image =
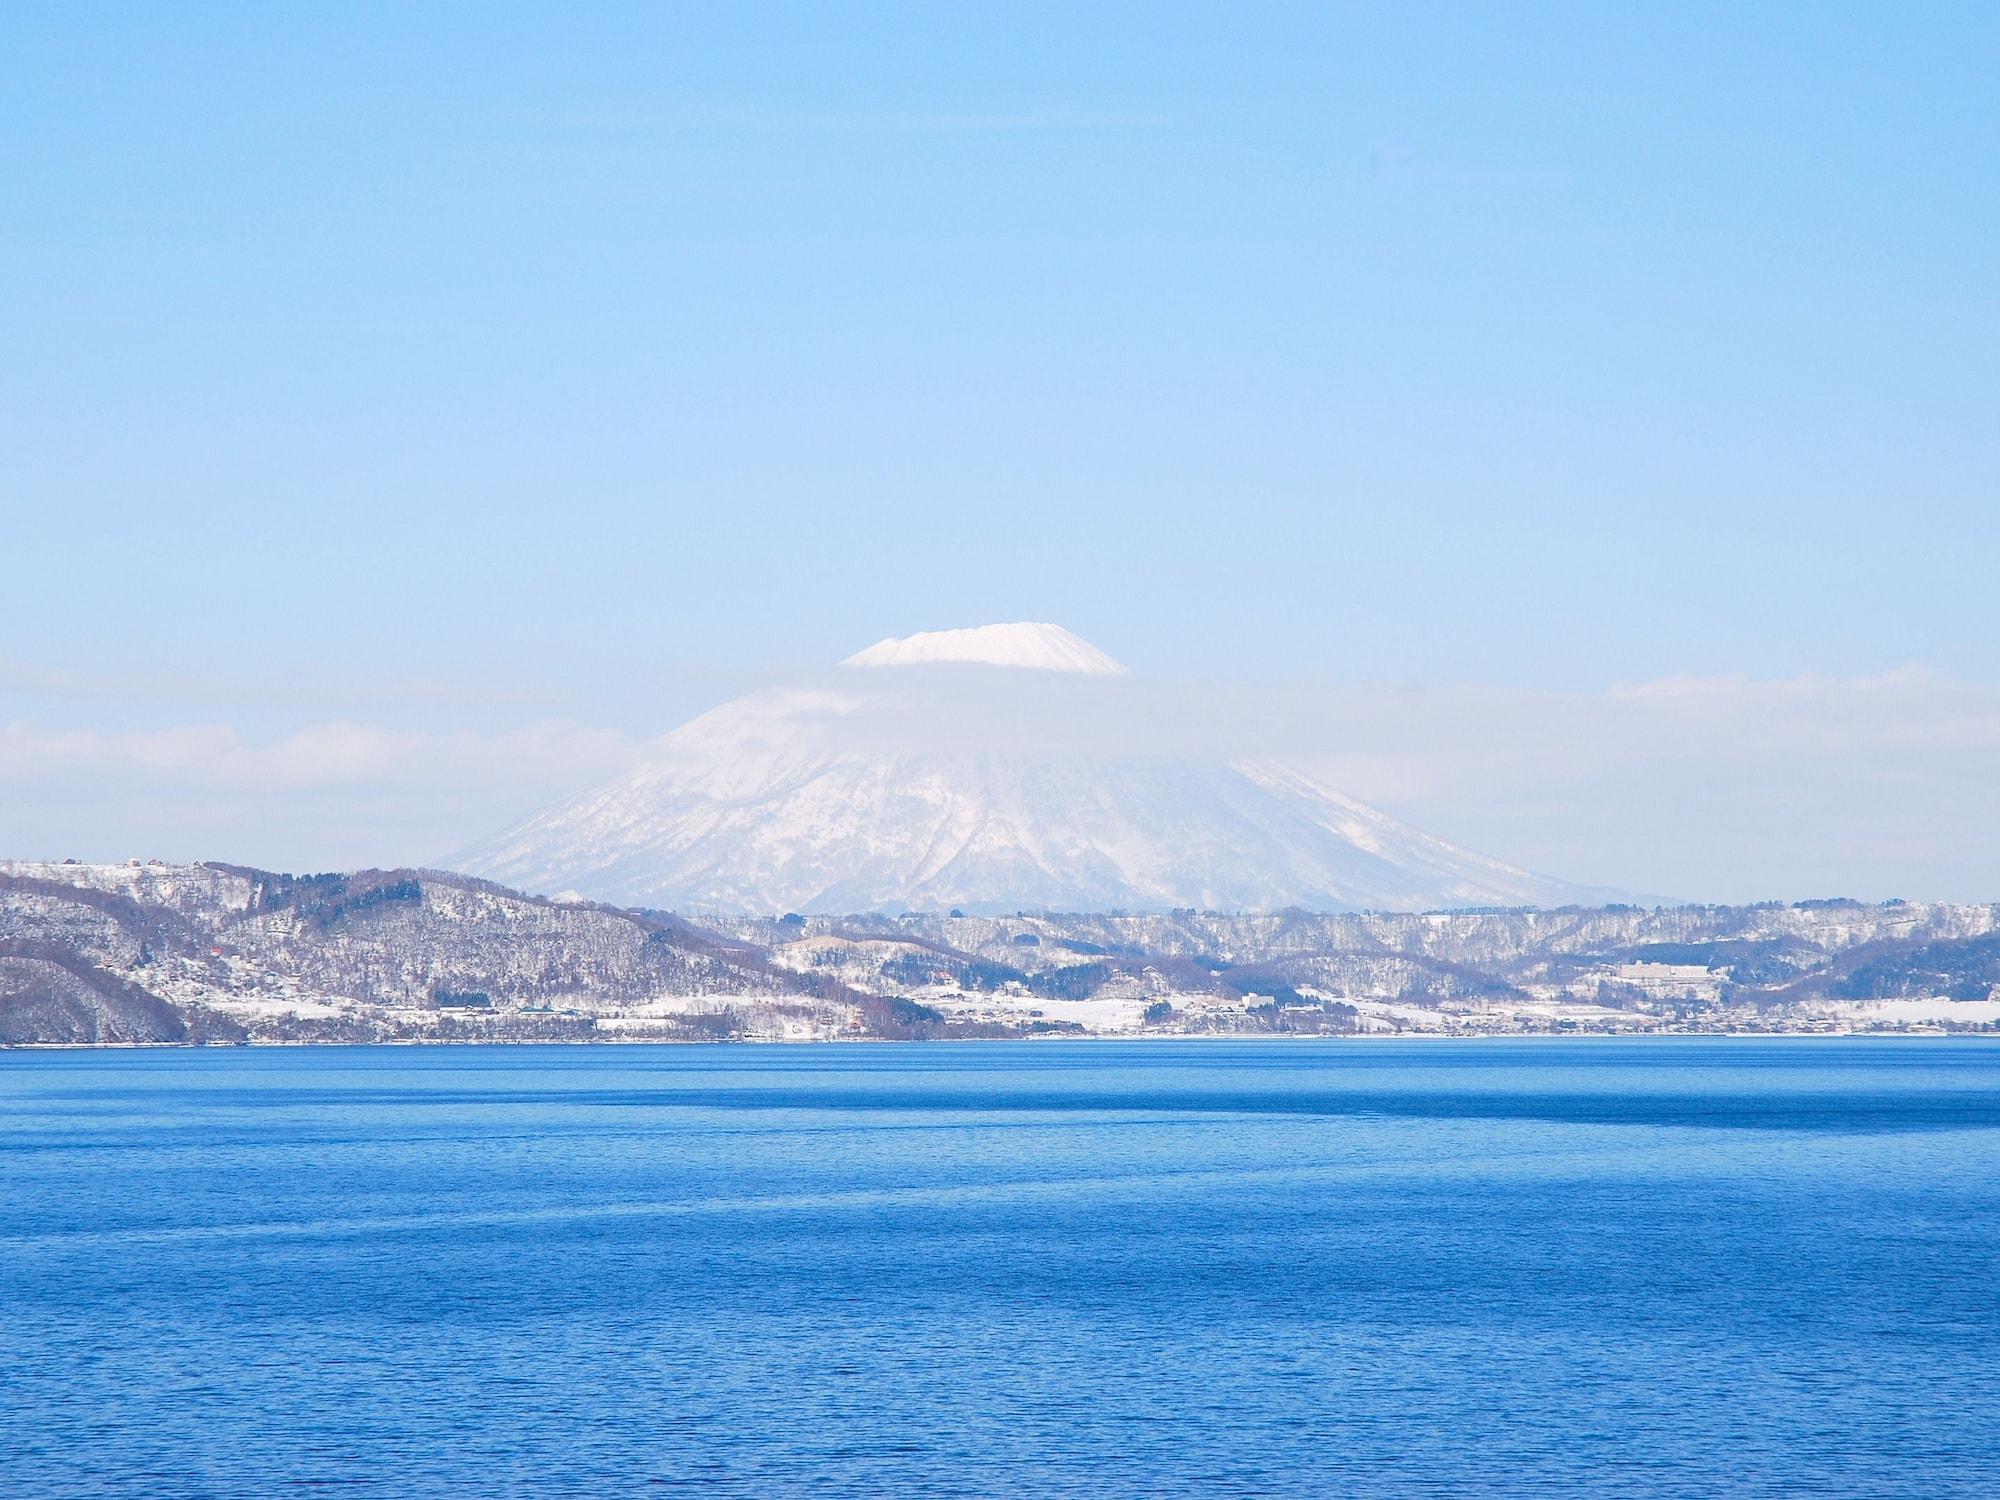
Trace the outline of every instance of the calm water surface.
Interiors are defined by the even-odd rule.
[[[0,1054],[0,1490],[9,1495],[228,1496],[331,1486],[362,1494],[610,1494],[685,1487],[727,1494],[2000,1495],[2000,1044],[1951,1040],[1523,1041],[1019,1044],[709,1048],[317,1049]]]

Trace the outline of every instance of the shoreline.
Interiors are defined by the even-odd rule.
[[[2000,1030],[1740,1030],[1584,1032],[1355,1033],[1073,1034],[979,1037],[890,1038],[884,1037],[672,1039],[650,1038],[573,1040],[538,1038],[494,1038],[343,1040],[254,1039],[226,1042],[145,1041],[0,1043],[0,1053],[25,1052],[204,1051],[223,1052],[253,1050],[548,1048],[605,1050],[643,1047],[717,1049],[725,1048],[924,1047],[943,1045],[1032,1046],[1071,1043],[1379,1044],[1396,1042],[1461,1043],[1556,1041],[1577,1042],[1662,1042],[1676,1040],[1791,1040],[1831,1042],[1873,1040],[2000,1042]]]

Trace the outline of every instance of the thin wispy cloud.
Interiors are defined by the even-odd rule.
[[[0,696],[37,700],[232,705],[461,708],[526,708],[554,706],[564,695],[554,685],[518,681],[499,683],[436,675],[357,677],[317,673],[305,668],[282,676],[188,674],[168,671],[107,673],[80,672],[0,659]]]
[[[750,107],[673,107],[644,102],[610,102],[563,111],[562,120],[570,125],[619,130],[654,130],[672,132],[841,133],[928,134],[1139,130],[1168,125],[1169,116],[1154,111],[1099,107],[1046,105],[961,111],[797,110]]]
[[[27,720],[0,725],[0,787],[28,788],[75,782],[169,789],[195,787],[243,790],[363,788],[517,788],[566,784],[620,771],[635,760],[640,746],[621,732],[558,721],[540,722],[493,733],[459,730],[432,732],[345,721],[316,724],[260,742],[226,723],[183,724],[120,732],[45,728]]]

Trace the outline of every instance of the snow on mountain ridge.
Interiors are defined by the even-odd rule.
[[[1271,760],[1160,754],[1143,734],[1095,740],[1080,720],[1123,713],[1122,667],[1057,626],[1016,625],[932,633],[881,643],[843,665],[928,667],[921,672],[842,672],[832,679],[764,690],[719,706],[660,739],[645,766],[540,814],[446,862],[528,890],[575,890],[604,901],[696,912],[1105,909],[1326,910],[1555,905],[1612,896],[1545,878],[1432,838]],[[1039,668],[976,685],[965,674],[996,665]]]
[[[924,632],[901,638],[889,637],[843,660],[842,666],[886,667],[941,663],[963,663],[1098,675],[1125,675],[1128,669],[1099,649],[1061,626],[1040,622],[1015,622],[969,628]]]

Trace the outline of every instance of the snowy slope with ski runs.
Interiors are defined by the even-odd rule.
[[[856,728],[900,713],[902,723],[947,722],[988,687],[1018,695],[1046,683],[1069,693],[1123,677],[1126,669],[1095,647],[1053,624],[1009,624],[888,639],[849,658],[825,682],[762,692],[723,705],[662,739],[641,769],[555,807],[451,859],[450,864],[520,888],[686,912],[1124,910],[1420,909],[1555,904],[1608,898],[1448,845],[1276,763],[1083,753],[1051,745],[864,736]]]

